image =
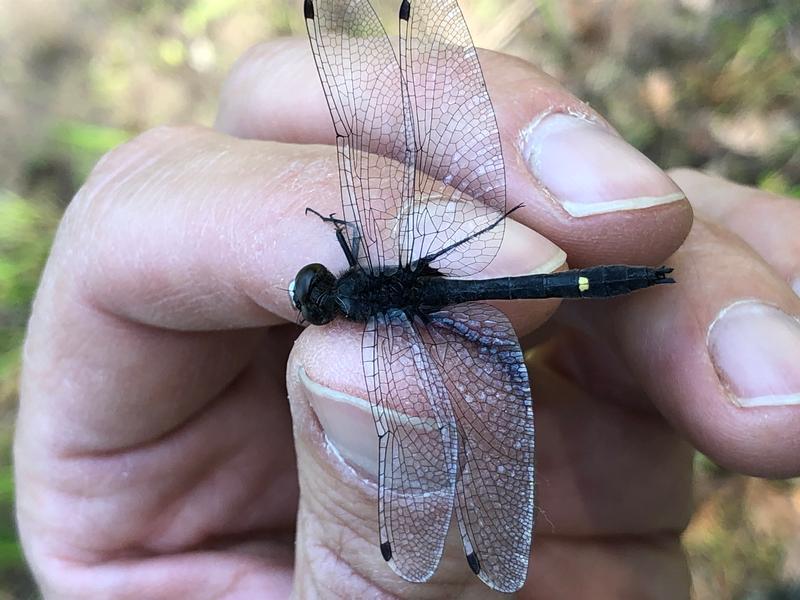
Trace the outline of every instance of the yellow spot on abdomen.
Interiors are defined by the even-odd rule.
[[[584,292],[588,291],[590,287],[589,280],[587,277],[579,277],[578,280],[578,287],[580,292]]]

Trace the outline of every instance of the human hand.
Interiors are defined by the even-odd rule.
[[[488,591],[469,571],[455,536],[435,577],[425,587],[403,582],[386,567],[377,548],[376,435],[365,397],[358,325],[340,323],[304,331],[286,363],[299,329],[284,289],[300,267],[318,261],[337,271],[347,266],[329,227],[302,213],[308,205],[325,213],[339,210],[339,185],[333,148],[308,144],[332,142],[332,128],[306,42],[296,41],[261,46],[240,61],[223,93],[217,130],[159,128],[104,157],[65,215],[37,297],[26,347],[18,432],[15,445],[20,529],[25,552],[46,595],[61,598],[285,597],[290,594],[356,597],[378,595],[487,597]],[[702,216],[686,243],[670,260],[680,284],[612,301],[565,306],[544,343],[530,353],[538,439],[538,526],[528,584],[520,596],[674,597],[687,593],[688,577],[677,537],[690,515],[691,452],[683,435],[725,466],[756,474],[787,475],[798,472],[798,418],[792,408],[736,408],[727,391],[765,396],[751,387],[722,386],[709,354],[706,332],[720,311],[741,299],[757,299],[796,315],[800,309],[785,280],[797,276],[796,253],[797,207],[736,187],[737,194],[761,198],[728,206],[728,184],[686,172],[677,175]],[[657,264],[676,249],[690,228],[691,210],[668,178],[615,136],[591,110],[527,64],[493,53],[481,56],[502,132],[509,180],[509,205],[526,202],[507,229],[501,254],[482,275],[524,273],[558,267],[568,253],[571,266],[616,262]],[[797,353],[791,319],[772,329],[784,345],[758,348],[764,356],[754,381],[773,384],[772,396],[798,392],[791,365],[779,360]],[[552,314],[556,302],[519,302],[506,307],[520,335],[532,332]],[[599,124],[554,116],[522,135],[529,124],[551,111],[581,113]],[[736,339],[712,345],[742,373],[730,352]],[[650,208],[613,201],[647,197]],[[772,372],[765,357],[781,347]],[[735,323],[749,334],[753,318]]]

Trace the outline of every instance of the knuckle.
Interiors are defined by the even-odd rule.
[[[100,159],[92,170],[84,187],[92,187],[131,169],[135,169],[143,163],[144,158],[152,159],[155,153],[162,154],[182,140],[195,128],[179,126],[159,126],[140,134],[129,141],[109,151]]]
[[[152,195],[154,186],[160,185],[165,171],[178,161],[172,156],[178,149],[189,146],[203,129],[198,127],[181,127],[163,126],[145,132],[106,153],[97,163],[65,211],[52,247],[51,262],[69,266],[68,271],[86,274],[100,268],[108,249],[114,247],[114,236],[123,230],[145,195]]]
[[[260,43],[251,47],[236,61],[231,70],[229,80],[235,79],[240,75],[250,73],[254,68],[259,71],[268,63],[274,60],[285,61],[292,53],[297,53],[303,58],[307,52],[307,42],[291,38],[281,38]]]
[[[61,227],[68,229],[76,227],[82,229],[97,225],[97,221],[105,216],[108,209],[118,204],[125,193],[125,187],[120,184],[133,178],[155,176],[166,161],[166,156],[176,148],[186,145],[188,138],[196,134],[199,128],[189,127],[162,126],[147,131],[111,150],[101,157],[68,207]]]
[[[285,38],[261,43],[251,47],[235,62],[228,75],[222,88],[219,110],[220,115],[224,116],[230,112],[235,112],[236,108],[243,98],[251,95],[254,81],[263,81],[266,74],[279,72],[279,69],[287,64],[299,65],[312,59],[306,43],[302,43],[298,40],[293,38]]]

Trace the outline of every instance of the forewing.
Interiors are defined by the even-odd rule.
[[[400,215],[400,239],[403,262],[412,261],[431,254],[484,228],[504,213],[506,204],[506,182],[499,130],[476,51],[466,24],[456,0],[403,0],[400,23],[400,60],[412,123],[415,170],[415,193],[407,198]],[[443,273],[461,276],[477,273],[490,263],[498,251],[503,235],[503,223],[439,259],[436,265]]]
[[[520,589],[526,578],[534,516],[534,429],[529,380],[520,345],[511,324],[502,312],[488,304],[468,302],[431,315],[426,328],[431,339],[429,351],[444,375],[444,380],[456,418],[459,443],[459,473],[456,488],[456,512],[469,565],[486,584],[499,591],[510,592]]]
[[[363,339],[363,357],[368,392],[379,437],[379,526],[381,552],[393,570],[406,579],[417,582],[429,580],[439,563],[452,514],[457,465],[457,437],[454,418],[440,372],[427,353],[425,346],[404,314],[398,311],[388,315],[378,315],[368,322]]]
[[[396,226],[395,217],[403,195],[410,192],[412,184],[406,164],[414,163],[406,140],[412,134],[405,124],[400,72],[396,55],[382,25],[368,0],[305,0],[306,23],[314,57],[333,121],[336,135],[344,219],[353,225],[349,228],[351,246],[358,254],[358,262],[373,272],[383,265],[396,265],[399,259],[397,241],[393,237]]]

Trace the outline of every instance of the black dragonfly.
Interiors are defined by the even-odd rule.
[[[519,207],[507,210],[505,172],[498,125],[473,43],[456,0],[402,0],[399,11],[400,39],[397,53],[368,0],[305,0],[304,9],[311,46],[336,132],[343,217],[316,215],[332,225],[350,268],[337,277],[319,263],[302,268],[290,286],[290,298],[305,322],[322,326],[338,316],[365,324],[362,346],[366,385],[379,439],[379,543],[382,556],[401,577],[414,582],[428,581],[438,566],[454,510],[469,567],[490,587],[507,593],[519,589],[526,579],[534,517],[534,425],[529,380],[519,342],[506,315],[485,300],[549,298],[603,298],[671,281],[671,269],[615,265],[528,276],[478,280],[454,278],[476,275],[492,261],[503,238],[505,218]]]

